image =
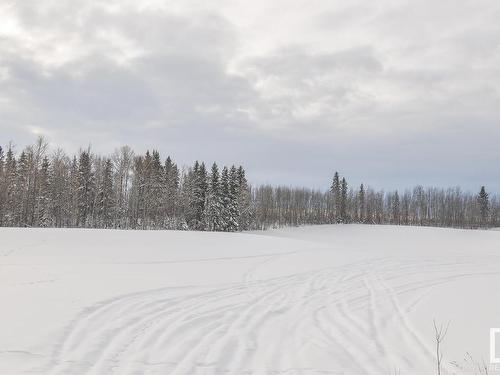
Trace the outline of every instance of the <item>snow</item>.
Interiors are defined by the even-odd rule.
[[[0,229],[0,374],[184,374],[188,375],[241,374],[395,374],[436,374],[433,320],[450,326],[443,348],[446,374],[471,374],[469,354],[478,362],[489,363],[489,328],[500,327],[500,232],[388,226],[324,225],[249,233],[214,233],[159,231],[125,231],[34,229]]]

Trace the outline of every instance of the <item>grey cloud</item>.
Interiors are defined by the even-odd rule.
[[[20,125],[30,129],[33,124],[55,128],[87,134],[93,130],[92,134],[113,135],[122,142],[129,142],[127,135],[145,133],[147,141],[156,141],[159,134],[168,134],[175,127],[183,129],[186,134],[205,129],[200,124],[211,126],[213,117],[218,117],[217,123],[225,123],[238,115],[237,109],[251,101],[252,91],[244,79],[226,73],[220,50],[224,50],[224,43],[231,44],[232,37],[227,35],[227,23],[215,16],[202,14],[196,19],[160,13],[140,15],[147,18],[148,22],[134,14],[112,15],[100,9],[95,9],[80,20],[80,28],[94,31],[85,36],[89,53],[62,67],[44,67],[37,62],[35,57],[24,52],[20,56],[4,53],[3,65],[9,69],[9,79],[4,84],[4,95],[17,104],[9,110],[18,113],[21,107],[30,108],[31,113],[43,112],[43,116],[37,115],[27,120],[25,114],[16,118]],[[98,25],[105,30],[113,30],[142,48],[142,53],[129,63],[122,66],[111,58],[97,36],[101,34]],[[38,24],[49,21],[28,16],[27,20]]]
[[[341,122],[341,118],[348,112],[353,114],[357,110],[361,111],[372,104],[369,94],[363,91],[363,81],[368,80],[382,72],[383,68],[370,47],[360,47],[329,53],[315,53],[309,52],[302,46],[290,46],[274,52],[273,55],[248,60],[242,68],[251,79],[263,98],[259,109],[263,120],[281,124],[281,126],[292,127],[296,125],[301,128],[307,123],[318,126],[327,124],[331,126]]]
[[[252,67],[264,75],[288,75],[297,78],[309,78],[320,77],[339,72],[353,74],[361,74],[381,71],[382,67],[380,63],[374,55],[373,51],[370,47],[364,46],[338,51],[327,53],[315,53],[307,51],[306,46],[292,45],[274,52],[272,55],[254,59],[247,62]]]
[[[1,144],[13,139],[20,144],[31,142],[37,132],[45,133],[53,143],[71,150],[91,142],[96,151],[107,152],[124,143],[139,149],[156,148],[175,157],[181,164],[198,160],[245,163],[253,181],[326,187],[333,169],[341,170],[356,183],[363,181],[381,187],[402,187],[416,183],[458,184],[475,189],[478,180],[500,191],[499,175],[492,172],[500,157],[497,145],[500,138],[500,91],[500,30],[495,20],[500,7],[491,1],[473,2],[462,0],[457,7],[455,2],[443,2],[431,8],[429,2],[381,2],[376,5],[363,2],[322,2],[321,13],[304,11],[297,19],[307,19],[303,27],[266,50],[248,50],[240,20],[212,6],[170,10],[166,7],[140,8],[120,2],[78,1],[22,1],[12,5],[22,31],[17,35],[0,36],[0,72],[0,107]],[[263,44],[273,35],[261,35]]]

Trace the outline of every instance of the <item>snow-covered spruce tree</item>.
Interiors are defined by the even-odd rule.
[[[332,206],[333,210],[331,215],[333,219],[332,222],[337,222],[338,224],[341,220],[341,186],[339,174],[338,172],[335,172],[330,190],[332,197],[332,202],[333,200]]]
[[[192,167],[188,169],[186,174],[185,172],[182,180],[182,208],[184,215],[185,220],[187,225],[189,229],[193,229],[195,227],[196,217],[196,204],[195,195],[196,181],[196,177],[198,173],[199,165],[197,160]]]
[[[42,227],[51,227],[53,224],[52,219],[53,217],[51,213],[51,187],[50,164],[48,158],[44,156],[41,166],[38,178],[39,178],[39,184],[38,193],[36,199],[36,204],[37,208],[36,210],[37,216],[35,220],[35,225]]]
[[[78,206],[77,227],[91,227],[92,225],[91,219],[93,214],[95,193],[95,177],[93,172],[90,151],[82,151],[80,154],[78,166],[78,187],[77,200]]]
[[[358,219],[360,223],[364,223],[365,222],[366,204],[365,195],[365,191],[363,183],[360,186],[357,199],[358,199],[358,207],[359,211],[358,215]]]
[[[6,154],[4,176],[5,180],[6,200],[5,205],[4,222],[6,226],[11,226],[15,225],[16,198],[17,192],[17,169],[15,156],[10,145]]]
[[[489,223],[490,204],[489,203],[489,195],[486,191],[486,190],[484,186],[482,186],[479,193],[477,197],[477,200],[479,208],[480,218],[479,216],[481,226],[487,226]]]
[[[150,220],[152,228],[163,228],[164,224],[165,196],[166,188],[164,168],[161,161],[159,152],[154,150],[152,154],[152,159],[150,179],[150,195],[149,199],[151,208],[150,209]]]
[[[207,200],[205,217],[207,221],[207,229],[211,231],[220,231],[224,230],[224,224],[223,215],[224,211],[223,204],[223,200],[219,173],[217,164],[214,162],[212,166],[210,175],[209,180]]]
[[[206,169],[204,163],[200,163],[196,161],[192,169],[189,169],[184,186],[184,195],[187,196],[186,221],[189,228],[195,230],[205,230],[205,222],[204,218],[206,197],[208,188],[207,175]]]
[[[238,205],[239,211],[238,226],[239,230],[246,230],[250,229],[250,225],[253,218],[253,213],[251,201],[251,194],[245,174],[245,171],[242,166],[239,166],[237,171],[238,185]]]
[[[153,193],[153,175],[152,171],[153,163],[153,158],[151,154],[148,149],[143,159],[142,170],[143,184],[142,182],[143,193],[142,197],[143,199],[141,203],[142,210],[139,214],[143,229],[151,229],[151,210],[154,209],[152,202],[154,194]]]
[[[191,214],[190,203],[192,186],[193,174],[192,167],[190,167],[186,170],[185,166],[180,172],[179,177],[179,186],[178,209],[178,216],[180,221],[185,223],[185,230],[190,230],[188,222],[190,221],[192,215]]]
[[[145,182],[144,163],[145,157],[140,155],[134,158],[133,177],[129,203],[130,207],[129,214],[130,215],[129,220],[132,228],[144,228],[145,224],[143,219],[145,195]]]
[[[374,204],[375,210],[374,216],[375,214],[375,223],[380,224],[386,223],[388,219],[387,211],[384,204],[385,200],[385,193],[382,191],[380,191],[375,194],[375,200]]]
[[[391,210],[392,208],[392,223],[398,225],[400,224],[400,201],[398,191],[395,191],[393,197]]]
[[[172,160],[170,156],[168,156],[165,163],[164,174],[165,172],[165,213],[167,222],[165,226],[169,229],[181,229],[178,226],[179,219],[178,215],[179,197],[179,186],[180,180],[179,171],[177,166]]]
[[[97,200],[97,210],[99,226],[103,228],[110,228],[114,226],[113,223],[115,204],[115,191],[113,185],[113,165],[111,159],[105,159],[104,166],[100,179],[99,190]]]
[[[355,193],[352,187],[350,187],[348,193],[347,215],[350,219],[350,222],[358,223],[359,221],[359,204],[357,192]]]
[[[198,165],[195,169],[193,187],[191,193],[191,204],[193,215],[193,219],[190,228],[197,230],[205,230],[206,223],[204,219],[206,198],[208,189],[208,180],[207,182],[208,175],[204,163],[198,163]]]
[[[53,155],[50,164],[50,170],[49,172],[51,177],[50,190],[50,206],[51,210],[50,214],[52,218],[52,225],[56,227],[64,227],[71,226],[71,188],[70,177],[71,161],[61,150],[57,150]]]
[[[347,209],[347,204],[348,185],[345,178],[342,178],[341,183],[340,207],[340,222],[342,223],[346,223],[350,220],[348,220]]]
[[[229,197],[227,209],[226,227],[228,231],[237,231],[239,228],[239,220],[240,216],[239,205],[239,199],[238,201],[240,191],[239,186],[238,172],[234,164],[229,171],[229,180],[228,178],[229,187],[228,191],[229,193]]]
[[[39,226],[36,222],[39,217],[38,197],[40,193],[40,187],[39,174],[41,169],[41,165],[46,155],[46,151],[48,147],[48,142],[40,135],[34,145],[27,147],[27,152],[29,156],[29,177],[30,185],[28,199],[28,211],[27,224],[30,226]]]
[[[17,180],[16,184],[15,215],[15,220],[14,225],[23,227],[28,225],[28,218],[29,214],[28,210],[29,204],[30,187],[29,172],[29,162],[27,153],[24,150],[20,155],[17,165],[17,172],[16,176]]]
[[[75,155],[72,160],[70,169],[69,178],[69,187],[70,191],[67,209],[69,213],[70,227],[76,227],[78,224],[78,207],[79,185],[78,158]]]
[[[229,174],[228,167],[224,166],[221,173],[221,186],[222,208],[223,206],[222,213],[222,231],[229,231],[231,226],[230,212],[229,208],[231,200],[230,195],[229,178]]]
[[[194,230],[205,230],[205,222],[204,217],[205,209],[206,193],[208,189],[206,169],[204,163],[200,163],[196,161],[192,171],[191,177],[190,179],[191,187],[189,191],[189,220],[187,220],[189,227]]]

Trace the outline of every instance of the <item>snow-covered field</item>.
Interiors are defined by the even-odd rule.
[[[224,234],[220,233],[73,230],[0,229],[0,374],[182,374],[186,375],[241,374],[416,374],[436,374],[433,320],[450,324],[449,333],[442,345],[448,374],[478,372],[458,369],[469,364],[468,353],[478,362],[489,362],[489,328],[500,326],[500,232],[381,226],[340,225],[296,228],[265,232]]]

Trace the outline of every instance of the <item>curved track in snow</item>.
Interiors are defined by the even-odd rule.
[[[412,326],[406,314],[430,289],[458,278],[479,277],[482,272],[462,273],[456,264],[426,263],[425,270],[437,276],[413,282],[404,282],[411,273],[420,273],[425,265],[395,262],[388,259],[380,259],[372,261],[364,261],[338,268],[333,267],[277,278],[252,281],[251,275],[247,275],[248,280],[206,291],[188,290],[182,297],[172,297],[170,288],[134,293],[98,303],[87,308],[66,327],[63,339],[52,355],[53,365],[47,368],[48,373],[64,375],[78,368],[78,373],[101,374],[130,374],[139,373],[145,369],[150,373],[179,375],[208,374],[329,374],[328,358],[356,374],[389,374],[392,367],[398,369],[417,364],[432,369],[434,361],[434,348]],[[411,292],[416,296],[404,306],[399,300],[399,296]],[[320,357],[327,365],[323,368],[314,366],[310,358]],[[386,334],[397,333],[400,340],[385,340]]]

